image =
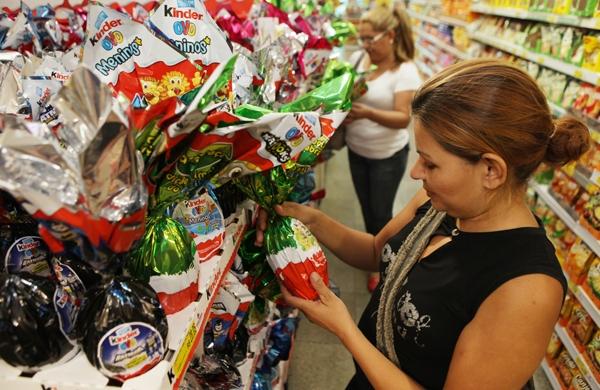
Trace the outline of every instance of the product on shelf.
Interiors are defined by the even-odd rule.
[[[570,320],[567,325],[567,329],[579,348],[586,345],[591,338],[595,330],[595,325],[591,316],[580,303],[576,302],[573,306]]]
[[[559,324],[562,326],[566,326],[566,325],[571,317],[573,307],[576,301],[571,292],[569,291],[565,297],[565,299],[561,308],[560,314],[559,317]]]
[[[589,365],[594,376],[597,381],[600,377],[600,330],[597,330],[589,343],[586,347],[585,354],[586,360],[590,363]]]
[[[595,304],[596,308],[600,308],[600,258],[596,257],[591,264],[585,281],[582,285],[582,288],[589,294],[587,294],[590,298]]]
[[[587,382],[583,376],[584,375],[577,375],[575,376],[574,376],[568,389],[569,390],[592,390],[592,388]]]
[[[34,372],[51,365],[61,363],[73,357],[77,349],[66,337],[62,331],[59,316],[55,309],[55,294],[58,287],[55,283],[47,278],[25,273],[17,274],[0,274],[0,357],[6,362],[27,372]]]
[[[225,237],[225,220],[220,206],[212,189],[205,187],[196,195],[187,200],[182,201],[175,205],[170,213],[173,218],[184,226],[190,233],[196,246],[196,252],[200,262],[206,261],[216,254],[223,244]]]
[[[555,362],[555,366],[558,372],[558,376],[563,386],[567,389],[570,385],[574,377],[581,374],[581,373],[577,366],[567,351],[563,350],[557,358]]]
[[[129,273],[137,279],[149,283],[157,293],[162,307],[166,314],[173,314],[183,309],[196,299],[198,295],[199,265],[195,258],[195,245],[189,232],[179,222],[169,217],[160,216],[148,218],[144,235],[136,247],[131,253],[127,261],[126,266]]]
[[[583,205],[583,212],[580,218],[580,222],[596,239],[600,239],[600,194],[596,194],[590,196],[589,200]]]
[[[181,390],[218,390],[241,389],[243,385],[241,375],[234,362],[227,355],[205,355],[202,360],[194,360],[186,373],[180,387]]]
[[[89,290],[86,294],[86,302],[79,315],[77,326],[78,330],[78,338],[89,361],[106,376],[123,381],[146,372],[162,360],[167,349],[168,324],[163,310],[160,305],[156,292],[146,283],[127,277],[116,277],[106,284]]]
[[[579,238],[577,240],[570,249],[566,258],[566,261],[563,267],[566,273],[570,275],[571,280],[578,284],[584,279],[587,274],[590,265],[595,256],[592,251],[585,242]]]
[[[557,334],[553,332],[548,346],[546,350],[546,357],[550,360],[554,360],[559,354],[563,346],[561,341]]]

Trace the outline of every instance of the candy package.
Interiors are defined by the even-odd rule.
[[[157,293],[161,306],[166,314],[172,314],[183,309],[196,299],[198,295],[198,284],[200,268],[198,262],[195,258],[195,245],[190,234],[183,225],[171,218],[163,216],[150,216],[146,223],[146,232],[127,260],[127,271],[138,280],[148,282]]]
[[[123,381],[146,372],[162,360],[167,349],[168,324],[155,292],[148,284],[126,277],[117,277],[105,284],[88,290],[86,294],[86,302],[78,317],[78,338],[90,363],[108,377]]]
[[[144,107],[149,104],[155,104],[166,98],[180,96],[202,83],[202,72],[196,65],[170,46],[152,34],[146,26],[133,20],[127,15],[106,7],[97,2],[92,1],[89,8],[87,38],[84,48],[83,61],[103,82],[112,86],[116,93],[123,93],[134,107]]]
[[[47,278],[30,274],[21,273],[12,275],[6,274],[0,274],[0,357],[7,363],[28,372],[37,371],[50,365],[63,363],[73,357],[77,350],[67,339],[61,330],[59,317],[54,307],[54,297],[57,285]]]
[[[63,124],[55,134],[44,124],[24,121],[10,116],[3,117],[3,131],[0,135],[0,185],[23,203],[24,208],[41,224],[40,235],[54,253],[69,254],[86,261],[98,269],[106,268],[113,253],[126,253],[143,233],[147,194],[142,179],[138,159],[128,121],[119,102],[113,99],[110,89],[104,85],[86,68],[82,67],[76,71],[50,103],[59,110]]]
[[[197,256],[201,262],[208,260],[217,253],[222,246],[225,238],[225,220],[220,206],[212,189],[204,187],[194,196],[188,200],[181,201],[169,211],[171,217],[183,225],[190,233],[195,243]]]

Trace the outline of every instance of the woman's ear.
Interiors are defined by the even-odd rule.
[[[478,163],[483,164],[484,171],[483,174],[483,187],[489,190],[494,190],[502,186],[507,181],[508,171],[507,165],[503,158],[496,154],[492,153],[484,153]]]

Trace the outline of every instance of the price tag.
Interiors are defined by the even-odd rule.
[[[600,29],[600,17],[596,17],[595,19],[594,17],[595,22],[594,27],[596,29]]]
[[[551,23],[557,23],[559,19],[559,16],[554,14],[552,14],[547,16],[547,21]]]
[[[573,75],[576,79],[577,78],[581,79],[583,76],[583,71],[581,69],[576,69],[573,73]]]
[[[181,347],[174,361],[172,370],[176,378],[177,378],[182,374],[193,347],[194,341],[198,332],[198,330],[195,323],[191,323],[182,342]]]
[[[541,56],[538,56],[536,62],[538,62],[540,64],[544,64],[545,60],[545,58]]]

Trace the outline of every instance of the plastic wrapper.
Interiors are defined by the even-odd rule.
[[[133,20],[127,15],[106,7],[96,2],[90,2],[87,30],[87,38],[84,48],[83,61],[103,82],[112,86],[116,92],[124,94],[134,107],[143,107],[149,104],[154,104],[169,97],[180,96],[203,83],[202,72],[195,64],[160,39],[153,35],[146,26]]]
[[[356,26],[351,22],[343,20],[335,20],[330,22],[326,22],[325,26],[323,27],[326,37],[333,45],[338,46],[343,46],[346,41],[350,38],[356,36],[357,32]]]
[[[35,76],[22,79],[23,91],[23,95],[29,104],[31,115],[31,120],[36,121],[41,121],[51,127],[57,126],[59,122],[58,114],[55,109],[49,101],[51,97],[55,95],[59,91],[62,86],[62,82],[46,77]]]
[[[327,142],[328,138],[324,136],[301,153],[297,161],[288,163],[285,167],[280,166],[264,173],[236,179],[236,184],[252,199],[271,212],[268,226],[264,234],[264,241],[267,254],[267,261],[279,279],[292,294],[307,299],[314,300],[319,296],[310,283],[309,277],[312,272],[317,272],[328,285],[327,263],[325,256],[316,239],[304,224],[293,218],[278,216],[272,211],[272,207],[286,200],[292,191],[299,176],[304,173],[315,162],[318,155],[324,148]]]
[[[131,254],[127,262],[127,268],[130,274],[139,280],[148,281],[157,294],[160,302],[166,314],[170,314],[180,311],[196,300],[198,294],[199,264],[194,257],[195,251],[195,244],[190,234],[183,225],[172,218],[161,216],[147,218],[146,231],[138,245]]]
[[[171,217],[183,225],[190,233],[195,243],[197,256],[200,262],[207,261],[217,253],[222,246],[225,238],[225,220],[221,209],[214,193],[211,188],[204,187],[194,196],[191,199],[183,201],[174,206],[169,213]]]
[[[16,67],[14,63],[0,63],[0,114],[19,114],[27,118],[31,113],[30,108],[23,94],[23,89],[20,70]]]
[[[0,274],[0,356],[6,363],[29,372],[34,371],[67,361],[74,356],[76,349],[65,337],[61,331],[59,318],[54,308],[53,298],[57,287],[54,282],[46,278],[29,274]]]
[[[148,284],[126,277],[117,277],[105,285],[93,288],[86,293],[86,303],[79,314],[78,323],[78,338],[89,361],[105,375],[118,380],[124,380],[144,373],[161,361],[167,349],[168,324],[155,292]]]
[[[68,253],[91,264],[98,269],[107,268],[111,254],[127,252],[143,234],[147,195],[141,176],[140,167],[128,121],[118,101],[113,99],[110,89],[104,85],[86,68],[82,67],[75,72],[51,103],[60,113],[63,124],[58,131],[60,142],[44,124],[28,122],[9,116],[2,117],[0,140],[0,186],[21,201],[25,209],[41,224],[40,235],[54,253],[64,254]]]
[[[217,25],[224,31],[226,31],[229,39],[234,42],[251,51],[253,51],[252,39],[256,33],[255,27],[251,20],[240,18],[233,14],[225,10],[213,15],[217,15],[216,20]],[[208,1],[207,3],[207,9],[208,7]]]
[[[154,11],[149,20],[151,26],[167,39],[170,44],[179,51],[185,54],[203,68],[208,67],[206,74],[210,74],[213,66],[226,61],[232,56],[232,52],[225,36],[206,9],[202,0],[164,0]]]
[[[75,329],[77,318],[85,299],[85,291],[98,285],[102,281],[102,276],[84,262],[63,257],[53,257],[51,261],[53,273],[59,285],[54,296],[54,302],[56,311],[59,317],[60,325],[62,332],[75,344]]]
[[[269,347],[263,357],[259,371],[263,373],[269,373],[271,368],[276,368],[280,361],[284,361],[289,359],[292,345],[292,340],[298,324],[299,320],[296,316],[293,318],[282,318],[276,321],[271,330],[269,338]]]
[[[281,106],[279,112],[290,112],[313,111],[321,108],[325,114],[337,110],[348,111],[352,105],[350,99],[354,78],[353,73],[344,73],[323,84],[319,87],[309,92],[292,102]]]
[[[194,363],[187,371],[180,387],[183,390],[228,390],[243,389],[242,379],[240,373],[231,359],[227,356],[205,355],[202,361]]]

